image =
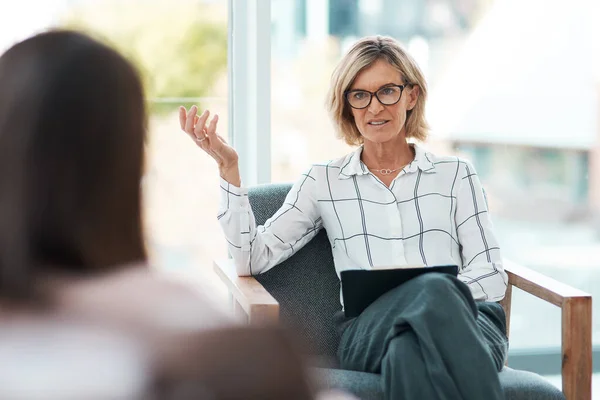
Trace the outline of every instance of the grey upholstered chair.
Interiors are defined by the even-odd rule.
[[[383,398],[380,375],[337,369],[335,365],[337,338],[332,317],[340,309],[339,296],[339,281],[335,273],[330,245],[326,233],[322,231],[308,244],[291,258],[265,273],[254,277],[237,277],[232,260],[215,261],[215,270],[228,287],[233,299],[234,309],[248,318],[250,323],[272,323],[280,321],[292,329],[309,345],[305,351],[311,355],[318,355],[320,360],[314,370],[322,383],[332,388],[342,388],[366,400]],[[561,307],[563,315],[563,393],[536,374],[505,368],[499,375],[507,399],[516,400],[559,399],[591,399],[591,297],[585,293],[555,281],[528,269],[511,264],[507,264],[510,283],[506,298],[503,302],[509,323],[511,291],[513,285]],[[282,204],[291,186],[287,184],[272,184],[250,188],[249,199],[259,225],[264,223]]]

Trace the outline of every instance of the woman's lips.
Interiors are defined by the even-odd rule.
[[[368,123],[369,126],[375,128],[380,128],[386,126],[389,121],[387,120],[383,121],[373,121]]]

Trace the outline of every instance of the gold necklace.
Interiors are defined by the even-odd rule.
[[[370,171],[372,171],[381,173],[383,175],[389,175],[393,173],[402,169],[404,167],[399,167],[401,168],[391,169],[374,169]]]
[[[395,169],[386,169],[388,168],[380,169],[368,169],[372,172],[378,172],[382,174],[383,175],[389,175],[397,171],[401,170],[414,161],[415,156],[414,152],[414,148],[413,150],[413,157],[411,161],[403,166]],[[364,162],[360,161],[365,165]]]

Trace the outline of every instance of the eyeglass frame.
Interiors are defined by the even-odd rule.
[[[344,97],[346,101],[351,108],[358,109],[364,109],[370,106],[372,102],[373,97],[376,97],[380,104],[386,106],[390,106],[398,103],[402,97],[403,91],[406,87],[410,85],[410,83],[406,83],[401,85],[395,84],[391,84],[385,85],[381,87],[375,92],[371,92],[366,90],[360,89],[348,90],[344,92]],[[387,104],[382,102],[377,95],[377,92],[386,88],[390,88],[391,87],[396,87],[400,88],[400,96],[396,102]],[[369,101],[366,106],[362,107],[353,107],[348,98],[349,93],[350,94],[354,92],[364,92],[370,95]]]

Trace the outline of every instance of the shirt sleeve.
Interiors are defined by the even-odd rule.
[[[315,179],[311,174],[312,168],[294,184],[287,196],[281,208],[261,226],[256,226],[255,217],[250,206],[247,188],[237,188],[221,178],[220,186],[221,196],[218,219],[227,240],[229,251],[235,262],[238,276],[247,276],[261,273],[284,261],[296,252],[312,239],[322,227],[322,223],[315,194]]]
[[[455,219],[463,264],[458,278],[469,286],[475,300],[496,301],[503,299],[506,291],[508,279],[503,267],[499,245],[494,234],[486,199],[479,177],[471,163],[461,160],[463,173],[457,194],[457,204],[455,214]]]

